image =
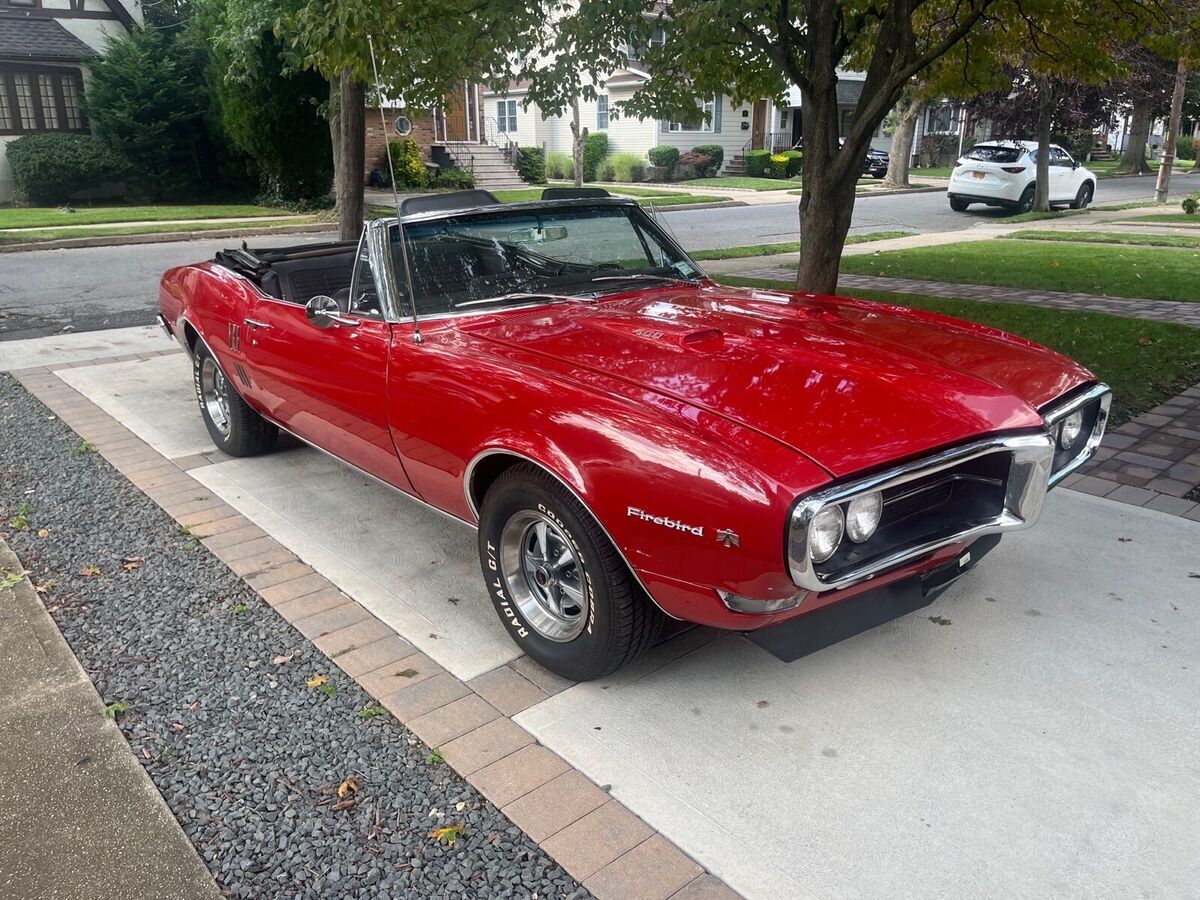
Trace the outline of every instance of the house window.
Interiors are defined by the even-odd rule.
[[[506,133],[516,132],[517,128],[517,101],[513,100],[500,100],[497,104],[497,130]]]
[[[78,70],[43,68],[16,69],[0,68],[0,133],[13,134],[46,131],[85,131],[86,125],[80,106],[82,91],[82,80]]]
[[[669,132],[712,132],[715,113],[715,99],[708,99],[697,111],[695,115],[680,121],[670,121],[668,128]]]
[[[606,130],[609,126],[609,96],[602,94],[597,96],[597,115],[596,126],[597,130]]]
[[[955,114],[955,107],[951,104],[940,104],[930,108],[927,114],[926,133],[947,133],[956,131]]]

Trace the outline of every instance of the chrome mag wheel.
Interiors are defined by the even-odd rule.
[[[573,546],[562,530],[552,519],[537,511],[525,510],[514,514],[504,526],[499,546],[500,564],[509,595],[528,624],[543,637],[554,642],[568,642],[579,636],[587,621],[588,601],[583,569]]]
[[[200,393],[207,414],[213,425],[221,435],[228,435],[230,430],[231,416],[230,410],[229,385],[224,375],[211,357],[205,357],[202,362],[200,374]]]

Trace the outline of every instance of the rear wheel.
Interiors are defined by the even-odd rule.
[[[480,514],[479,549],[482,567],[492,601],[510,636],[528,655],[553,672],[576,681],[605,677],[633,660],[648,648],[661,631],[663,616],[644,593],[607,536],[581,503],[555,479],[531,464],[519,464],[502,473],[488,491]]]
[[[1071,208],[1078,210],[1086,209],[1092,200],[1093,190],[1091,183],[1084,183],[1078,190],[1075,200],[1071,203]]]
[[[949,199],[949,204],[951,209],[956,212],[962,212],[967,210],[969,206],[969,202],[959,197],[951,196]]]
[[[1034,206],[1036,186],[1031,183],[1023,192],[1017,204],[1016,211],[1021,214],[1032,212]]]
[[[277,428],[265,420],[246,404],[229,381],[206,346],[198,341],[193,357],[194,383],[203,421],[215,445],[230,456],[248,456],[260,454],[273,448],[277,435]]]

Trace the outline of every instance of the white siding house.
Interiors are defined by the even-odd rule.
[[[142,10],[138,0],[0,0],[0,203],[13,200],[12,177],[5,150],[8,142],[26,134],[41,132],[88,132],[88,126],[80,103],[88,81],[87,61],[101,54],[108,38],[126,35],[142,25]]]

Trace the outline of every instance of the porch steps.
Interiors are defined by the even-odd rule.
[[[475,176],[475,188],[487,190],[502,190],[526,188],[530,186],[522,181],[499,147],[491,145],[468,142],[445,142],[441,145],[446,147],[451,156],[457,160],[462,168],[472,168]]]
[[[741,154],[736,154],[726,162],[721,173],[722,175],[733,176],[744,176],[748,175],[745,156]]]

